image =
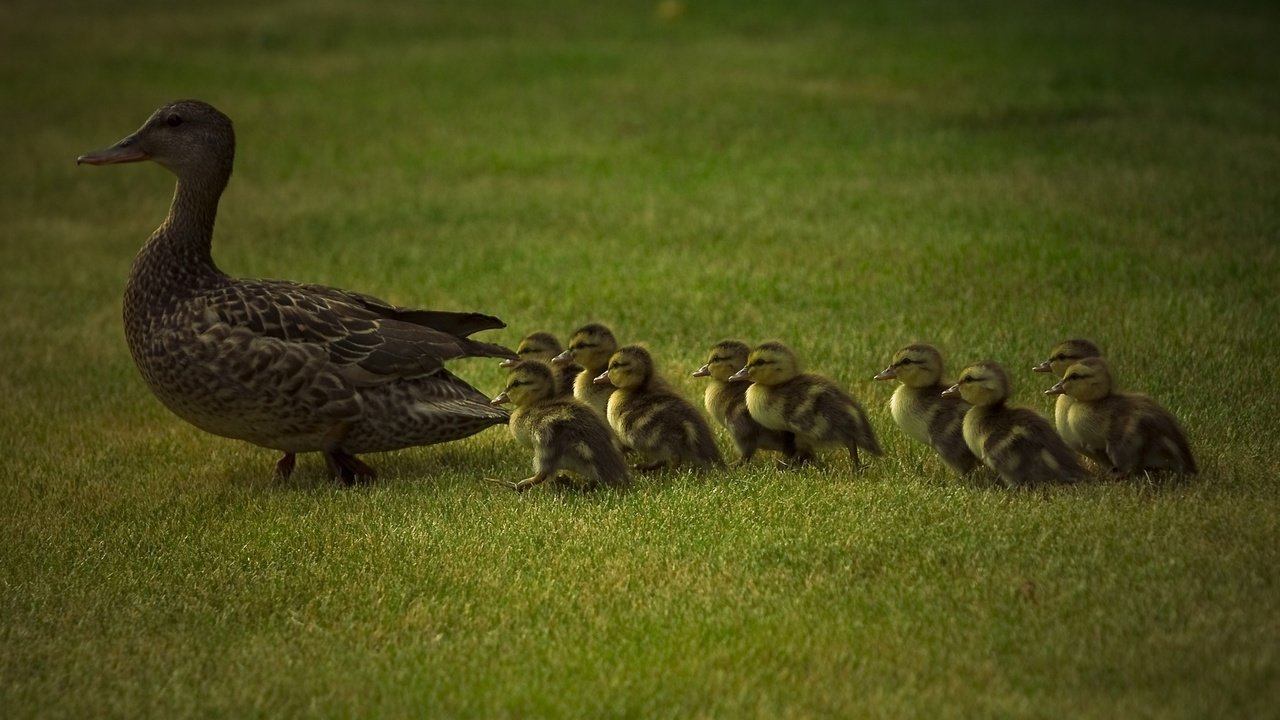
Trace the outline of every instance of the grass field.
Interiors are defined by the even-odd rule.
[[[0,186],[0,717],[338,717],[1276,717],[1280,710],[1280,505],[1277,476],[1280,320],[1280,10],[1265,2],[708,2],[689,0],[665,20],[651,2],[98,3],[13,1],[0,6],[0,125],[7,149]],[[166,212],[173,177],[154,165],[77,169],[75,156],[123,138],[163,102],[187,96],[209,100],[237,121],[238,163],[219,218],[214,256],[228,273],[338,284],[406,305],[492,311],[510,326],[485,338],[514,345],[525,332],[601,321],[653,350],[669,377],[692,398],[703,388],[689,376],[714,340],[779,338],[864,400],[887,453],[854,479],[838,455],[816,468],[780,474],[763,458],[746,470],[647,477],[631,492],[506,494],[481,479],[524,477],[530,458],[499,428],[458,443],[366,458],[382,472],[375,487],[347,491],[328,482],[319,458],[305,456],[291,482],[272,479],[273,452],[203,434],[164,411],[138,378],[122,338],[120,298],[132,255]],[[949,475],[940,461],[893,427],[886,405],[892,388],[869,380],[908,341],[938,343],[952,367],[992,357],[1012,369],[1018,402],[1050,413],[1049,380],[1029,371],[1060,337],[1096,338],[1132,388],[1150,392],[1184,420],[1203,472],[1186,482],[1138,480],[1019,492]],[[503,379],[493,361],[461,361],[453,369],[491,394]]]

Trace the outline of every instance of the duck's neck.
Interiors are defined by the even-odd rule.
[[[219,200],[230,176],[229,168],[226,172],[203,176],[198,179],[179,176],[168,216],[139,253],[133,268],[132,281],[146,283],[152,293],[174,294],[201,286],[224,276],[213,261],[211,250],[213,232]]]

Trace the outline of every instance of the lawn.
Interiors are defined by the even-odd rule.
[[[1276,490],[1280,338],[1280,10],[1265,2],[527,2],[41,3],[19,0],[0,6],[0,122],[7,148],[0,193],[0,711],[5,718],[168,717],[1275,717],[1280,701],[1280,494]],[[490,311],[510,325],[483,338],[514,346],[524,333],[605,321],[624,341],[648,344],[671,383],[696,400],[704,387],[690,375],[718,339],[781,340],[863,400],[886,452],[853,478],[839,453],[801,471],[778,472],[767,456],[740,470],[644,476],[631,491],[576,494],[548,487],[517,496],[483,481],[527,476],[530,457],[500,427],[456,443],[366,457],[381,473],[372,488],[341,489],[309,455],[288,482],[271,477],[276,453],[201,433],[168,413],[143,386],[122,338],[120,298],[133,254],[166,213],[173,177],[153,164],[77,168],[76,155],[116,142],[167,100],[207,99],[237,122],[237,166],[219,216],[214,255],[228,273],[334,284],[412,306]],[[952,370],[988,358],[1010,368],[1018,403],[1051,414],[1050,379],[1029,371],[1061,337],[1095,338],[1129,387],[1152,394],[1183,420],[1202,469],[1193,479],[1142,478],[1027,491],[1004,490],[987,477],[960,478],[894,427],[886,404],[893,388],[870,380],[903,344],[926,340],[942,347]],[[494,361],[465,360],[451,367],[490,395],[504,379]]]

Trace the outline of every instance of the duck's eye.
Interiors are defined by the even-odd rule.
[[[183,120],[181,116],[176,113],[172,113],[167,116],[165,121],[168,126],[172,127],[176,127],[182,124]]]

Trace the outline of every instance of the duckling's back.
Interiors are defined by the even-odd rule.
[[[1057,482],[1070,482],[1085,478],[1087,474],[1074,453],[1068,448],[1047,420],[1030,409],[1006,406],[1002,403],[971,408],[964,418],[964,437],[972,452],[1000,476],[1008,486],[1029,486]]]
[[[1083,452],[1114,472],[1126,474],[1141,470],[1167,470],[1182,474],[1195,474],[1198,469],[1185,434],[1175,417],[1151,397],[1138,393],[1114,392],[1101,400],[1072,402],[1068,420],[1074,435],[1079,438]]]
[[[648,456],[656,465],[689,463],[702,468],[723,465],[723,459],[709,426],[695,407],[684,398],[660,384],[644,388],[616,390],[609,401],[608,416],[610,423],[624,444]]]
[[[610,430],[595,412],[573,399],[558,398],[518,409],[512,416],[512,433],[527,436],[535,452],[535,465],[550,472],[560,469],[566,469],[577,473],[590,480],[609,486],[623,486],[630,482],[630,472]]]

